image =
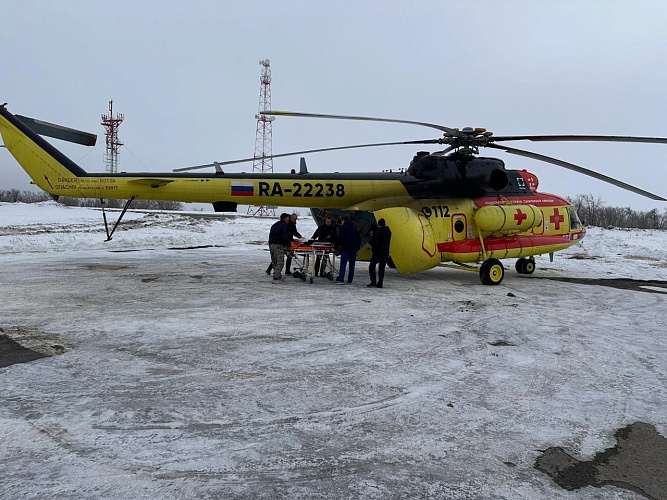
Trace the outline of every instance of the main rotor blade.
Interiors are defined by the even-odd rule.
[[[260,159],[268,159],[292,156],[329,151],[350,149],[372,147],[398,145],[423,144],[442,144],[446,139],[431,139],[427,140],[421,140],[397,142],[377,143],[334,147],[308,150],[256,157],[227,161],[195,166],[173,169],[173,172],[181,172],[201,169],[253,161]]]
[[[498,136],[489,138],[489,142],[510,141],[520,140],[541,141],[591,141],[614,142],[628,142],[651,143],[660,143],[667,144],[667,138],[653,137],[616,136],[586,135],[536,135],[534,136]]]
[[[509,153],[534,159],[546,162],[595,178],[614,185],[621,188],[654,200],[661,201],[667,201],[667,199],[651,193],[613,178],[582,167],[574,164],[543,155],[518,149],[488,143],[487,147],[503,150]]]
[[[289,116],[300,117],[317,118],[336,119],[349,120],[368,121],[409,124],[418,125],[433,128],[448,133],[454,136],[459,135],[460,132],[454,129],[440,125],[423,122],[393,119],[354,116],[340,115],[316,114],[295,112],[269,110],[271,111],[261,111],[260,114],[278,116]]]

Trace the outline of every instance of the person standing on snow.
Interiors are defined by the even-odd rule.
[[[351,284],[353,280],[356,260],[356,255],[359,249],[361,241],[360,237],[349,216],[343,216],[343,224],[338,231],[338,241],[341,246],[340,263],[340,270],[336,284],[343,284],[344,282],[346,267],[349,264],[347,283]]]
[[[296,225],[298,218],[297,213],[292,213],[287,223],[288,228],[288,232],[290,236],[290,241],[297,238],[299,239],[303,237],[298,231]],[[292,275],[291,268],[292,256],[291,254],[287,256],[286,267],[286,275]]]
[[[372,249],[372,256],[369,267],[370,282],[366,287],[372,287],[383,288],[383,283],[385,272],[385,268],[389,257],[391,234],[390,228],[386,225],[385,220],[381,218],[378,222],[377,228],[373,230],[370,242]],[[378,279],[376,283],[376,266],[378,266]]]
[[[326,216],[324,225],[319,226],[313,235],[312,240],[320,242],[324,242],[332,244],[334,247],[338,246],[338,238],[336,226],[332,223],[332,219]],[[317,254],[315,264],[315,275],[318,276],[324,277],[326,272],[326,263],[322,263],[323,257]]]
[[[287,225],[290,242],[287,246],[288,251],[290,245],[293,238],[302,238],[301,234],[297,231],[296,226],[296,222],[299,216],[295,213],[291,214],[293,215],[288,215]],[[292,255],[288,253],[286,264],[286,270],[285,275],[290,276],[292,275],[291,269]],[[266,273],[270,275],[273,268],[273,260],[266,270]]]
[[[279,221],[273,224],[270,230],[269,239],[269,246],[271,257],[271,265],[273,268],[273,283],[279,283],[284,279],[281,274],[283,267],[285,255],[285,249],[290,245],[291,239],[289,235],[287,224],[290,217],[288,213],[282,213]]]

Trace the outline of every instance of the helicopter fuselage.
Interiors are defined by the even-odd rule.
[[[153,173],[140,175],[133,173],[89,173],[78,166],[4,108],[0,106],[0,130],[6,147],[37,185],[54,196],[108,199],[136,199],[212,203],[232,210],[237,204],[297,207],[317,207],[321,213],[350,213],[361,233],[367,232],[374,220],[384,218],[392,230],[391,257],[400,273],[411,273],[425,270],[447,261],[464,263],[506,258],[520,258],[557,251],[577,243],[585,234],[571,205],[561,197],[537,193],[537,178],[527,171],[507,170],[500,159],[478,157],[464,153],[440,154],[418,153],[405,172],[260,174],[256,173]],[[361,259],[370,251],[362,248]]]

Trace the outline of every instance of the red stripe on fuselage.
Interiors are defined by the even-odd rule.
[[[512,249],[564,244],[572,241],[570,234],[566,234],[549,236],[524,236],[484,238],[484,246],[487,252],[499,251]],[[442,253],[478,253],[482,252],[482,247],[479,240],[465,240],[461,241],[454,241],[442,243],[437,243],[438,251]]]

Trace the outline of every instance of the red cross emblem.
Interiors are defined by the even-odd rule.
[[[517,209],[517,213],[514,215],[514,219],[517,221],[517,225],[521,225],[524,220],[527,219],[527,215],[522,212],[521,209]]]
[[[554,210],[554,215],[550,216],[550,222],[554,224],[556,230],[560,230],[560,223],[564,222],[564,215],[560,214],[559,213],[559,209],[557,208],[555,209]]]

